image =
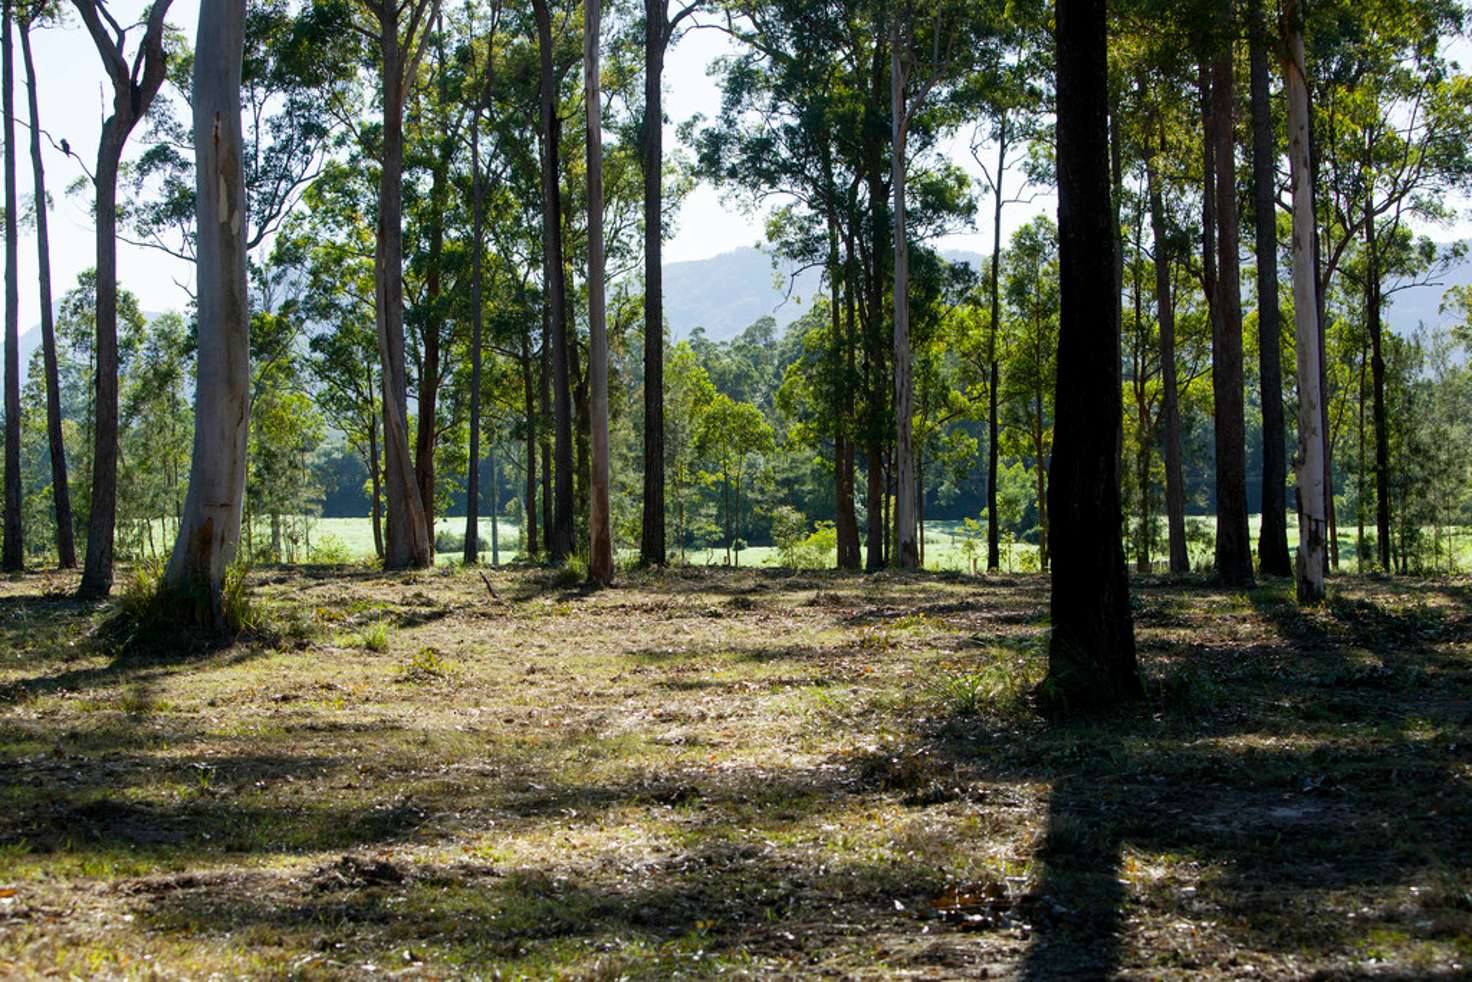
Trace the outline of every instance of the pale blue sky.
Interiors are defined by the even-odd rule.
[[[97,138],[107,105],[106,80],[92,43],[73,14],[67,29],[40,31],[34,37],[43,124],[58,140],[64,136],[89,163],[95,158]],[[66,188],[82,174],[79,165],[46,145],[48,185],[53,199],[52,226],[53,287],[58,297],[74,284],[78,273],[94,264],[94,237],[88,201],[66,194]],[[667,261],[696,260],[761,241],[762,222],[725,202],[715,189],[701,186],[692,194],[679,215],[677,232],[666,248]],[[666,145],[676,146],[674,128],[696,113],[715,115],[719,105],[718,89],[706,72],[712,60],[731,50],[729,40],[717,30],[689,31],[668,58],[666,111],[671,121]],[[192,277],[192,268],[159,252],[119,244],[120,279],[152,312],[184,307],[187,298],[178,283]],[[36,292],[36,259],[33,238],[24,235],[21,250],[21,324],[23,333],[39,321]],[[983,221],[984,232],[971,231],[947,237],[941,245],[987,254],[991,250],[990,221]],[[192,37],[198,14],[199,0],[174,0],[168,20]],[[1015,206],[1008,211],[1004,234],[1055,203],[1049,194],[1026,206]],[[20,194],[27,200],[32,193],[26,129],[18,126]],[[952,142],[949,155],[970,172],[977,170],[967,149],[972,133],[963,130]],[[113,0],[111,5],[119,19],[138,16],[147,4],[142,0]],[[17,70],[17,111],[25,121],[23,73]],[[1470,234],[1464,221],[1456,229],[1439,232],[1438,238]],[[142,126],[130,144],[130,156],[142,152]],[[990,201],[982,199],[981,209],[989,215]]]

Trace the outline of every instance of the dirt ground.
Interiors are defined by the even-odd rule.
[[[1472,589],[1466,581],[1335,580],[1329,605],[1301,613],[1284,581],[1241,595],[1191,583],[1135,582],[1137,629],[1150,698],[1107,719],[1058,726],[1036,717],[1027,694],[1043,671],[1048,581],[1039,577],[793,575],[770,570],[627,573],[613,589],[588,593],[545,571],[490,574],[449,570],[393,577],[364,570],[260,570],[252,579],[265,612],[255,634],[224,650],[121,635],[107,624],[113,610],[70,600],[71,579],[47,574],[0,581],[0,977],[617,977],[1380,978],[1465,977],[1472,969]]]

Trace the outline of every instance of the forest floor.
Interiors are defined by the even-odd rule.
[[[171,977],[672,977],[679,976],[1303,978],[1464,977],[1472,967],[1472,590],[1466,581],[1335,580],[1329,605],[1300,612],[1285,581],[1243,594],[1150,579],[1134,584],[1146,702],[1103,719],[1057,726],[1036,717],[1026,695],[1043,671],[1048,582],[1043,577],[869,576],[696,569],[624,576],[615,588],[589,593],[548,572],[495,572],[493,598],[477,573],[446,569],[393,577],[361,569],[265,569],[252,577],[267,626],[230,648],[210,650],[118,633],[106,625],[115,608],[70,600],[71,578],[38,574],[0,582],[0,976]]]

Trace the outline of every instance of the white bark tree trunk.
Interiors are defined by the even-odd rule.
[[[601,104],[600,53],[601,1],[588,0],[585,10],[584,65],[587,120],[589,269],[588,278],[590,343],[589,360],[591,443],[590,532],[589,579],[598,583],[611,583],[614,571],[609,495],[608,347],[606,334],[605,263],[603,232],[604,193]]]
[[[195,430],[189,486],[183,516],[166,575],[166,587],[180,596],[207,598],[211,623],[223,628],[222,588],[228,564],[237,557],[246,482],[250,371],[250,337],[247,290],[246,227],[240,98],[246,0],[215,0],[201,5],[192,83],[198,227],[197,265],[198,343]]]
[[[1283,66],[1288,100],[1288,130],[1293,209],[1292,255],[1298,389],[1298,452],[1293,466],[1298,484],[1299,542],[1296,571],[1299,601],[1303,603],[1318,603],[1325,596],[1327,518],[1325,504],[1326,463],[1322,428],[1321,351],[1317,309],[1313,246],[1315,235],[1309,143],[1309,110],[1304,48],[1298,4],[1289,3],[1285,12],[1288,29],[1288,57]]]

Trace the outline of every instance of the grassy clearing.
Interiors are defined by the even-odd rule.
[[[1136,611],[1150,700],[1108,719],[1052,728],[1030,713],[1026,694],[1043,669],[1047,582],[1039,577],[869,576],[691,569],[625,576],[616,588],[588,593],[541,572],[493,572],[494,600],[476,574],[444,569],[412,575],[288,569],[256,571],[252,587],[270,615],[294,627],[187,658],[137,644],[118,657],[96,641],[108,610],[71,601],[69,578],[43,574],[0,582],[0,975],[342,977],[395,972],[414,977],[812,975],[1263,977],[1462,974],[1472,959],[1472,591],[1465,582],[1341,580],[1325,609],[1299,612],[1286,582],[1235,595],[1194,583],[1137,582]]]

